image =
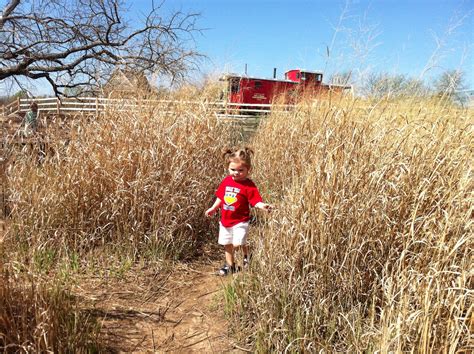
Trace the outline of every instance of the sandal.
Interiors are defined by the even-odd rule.
[[[222,276],[226,276],[230,273],[235,273],[236,269],[235,270],[235,266],[229,266],[226,264],[220,269],[219,270],[218,275]]]
[[[250,261],[251,257],[251,253],[249,256],[244,256],[243,262],[243,266],[244,268],[248,268],[249,266]]]

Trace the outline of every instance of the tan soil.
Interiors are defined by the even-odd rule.
[[[223,296],[223,285],[230,280],[230,277],[225,278],[214,275],[220,263],[208,261],[186,265],[178,265],[169,275],[152,274],[146,275],[142,272],[129,272],[141,275],[129,276],[124,279],[106,279],[102,277],[80,281],[74,292],[83,297],[90,306],[91,312],[102,326],[101,333],[103,343],[105,338],[106,350],[112,352],[167,352],[186,353],[190,352],[209,353],[243,353],[246,348],[236,345],[229,336],[229,325],[224,317]]]
[[[96,318],[101,328],[99,341],[105,345],[106,352],[117,353],[125,352],[208,353],[244,353],[250,350],[236,343],[229,335],[229,326],[224,313],[224,285],[232,280],[232,276],[220,277],[215,274],[221,265],[221,261],[202,260],[194,263],[177,265],[170,271],[165,269],[161,271],[147,269],[129,270],[122,275],[74,275],[73,293],[82,299],[84,310]],[[4,220],[0,219],[0,244],[7,230]]]

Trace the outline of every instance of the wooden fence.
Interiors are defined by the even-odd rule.
[[[3,116],[15,114],[23,114],[28,111],[31,102],[35,101],[38,105],[39,112],[68,115],[75,114],[81,114],[100,115],[108,110],[121,111],[128,111],[141,110],[158,106],[178,107],[186,105],[191,106],[201,106],[215,113],[218,118],[244,118],[249,116],[264,115],[276,110],[290,110],[295,106],[289,105],[252,104],[200,101],[147,100],[116,99],[93,97],[69,98],[60,98],[19,99],[3,107],[1,112]]]

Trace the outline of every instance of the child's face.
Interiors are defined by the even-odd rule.
[[[249,173],[249,168],[242,162],[230,162],[229,164],[228,171],[229,169],[229,174],[233,179],[235,181],[241,181],[246,179]]]

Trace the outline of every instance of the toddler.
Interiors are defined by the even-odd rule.
[[[247,241],[247,237],[249,228],[250,212],[249,205],[267,211],[271,210],[272,206],[263,202],[257,187],[252,180],[248,178],[251,168],[251,158],[253,151],[248,147],[232,150],[226,150],[223,155],[227,165],[229,174],[221,183],[216,192],[216,200],[212,206],[204,214],[209,217],[216,213],[218,209],[221,209],[221,216],[218,243],[224,246],[226,263],[219,271],[219,274],[223,276],[236,271],[234,256],[234,251],[241,246],[243,251],[244,256],[243,265],[247,266],[249,259]]]

